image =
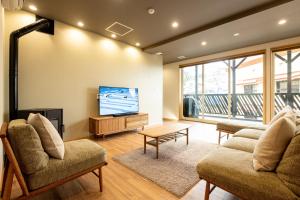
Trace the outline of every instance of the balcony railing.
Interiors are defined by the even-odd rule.
[[[259,93],[253,94],[237,94],[233,95],[223,94],[201,94],[197,95],[191,94],[184,94],[184,108],[183,112],[185,117],[198,117],[202,116],[223,117],[227,118],[229,116],[239,119],[244,119],[248,120],[261,121],[263,116],[263,94]],[[300,110],[300,93],[275,93],[275,113],[279,112],[282,109],[287,105],[290,105],[294,108]]]

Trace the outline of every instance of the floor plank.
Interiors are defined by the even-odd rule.
[[[103,177],[104,189],[103,193],[99,193],[98,181],[96,177],[91,173],[49,191],[34,198],[38,200],[63,199],[81,200],[82,199],[113,200],[178,200],[178,198],[154,183],[137,174],[129,169],[111,159],[113,156],[125,153],[137,148],[143,147],[143,137],[135,132],[125,132],[127,133],[118,134],[107,137],[104,139],[92,139],[95,141],[106,149],[108,153],[108,165],[103,168]],[[190,141],[194,138],[198,138],[204,141],[212,143],[217,143],[218,134],[215,130],[215,125],[193,122],[185,122],[194,124],[190,131]],[[184,200],[198,200],[204,198],[205,181],[201,181],[193,187],[185,196],[180,199]],[[214,190],[211,196],[211,200],[234,200],[238,198],[218,188]],[[13,190],[13,197],[20,195],[20,189],[16,181],[14,181]],[[168,124],[173,122],[164,122]]]

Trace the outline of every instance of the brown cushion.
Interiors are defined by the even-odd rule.
[[[269,126],[269,127],[265,132],[260,138],[254,150],[253,157],[253,165],[255,170],[268,171],[273,171],[276,167],[280,160],[286,148],[295,134],[296,127],[295,122],[295,114],[289,111],[285,116],[280,118]]]
[[[285,152],[276,170],[278,176],[287,186],[291,190],[300,197],[300,134],[298,134],[292,139]]]
[[[31,125],[27,124],[25,120],[14,120],[10,122],[8,130],[8,137],[13,150],[17,160],[22,172],[26,174],[31,174],[43,169],[47,166],[49,159],[48,155],[44,150],[41,143],[40,139],[36,131]]]
[[[41,139],[42,144],[46,152],[51,156],[58,159],[63,159],[64,155],[64,144],[59,134],[51,122],[45,117],[40,114],[33,114],[31,113],[28,118],[28,123],[32,125],[37,131]]]
[[[104,148],[97,144],[91,141],[86,139],[71,141],[65,143],[65,156],[63,160],[55,159],[51,158],[46,168],[31,175],[26,177],[26,180],[28,184],[30,189],[33,190],[41,187],[70,176],[74,174],[90,168],[100,164],[104,162],[106,158],[106,152]]]
[[[298,200],[297,196],[277,177],[276,173],[270,172],[258,172],[253,169],[252,162],[252,154],[243,151],[239,151],[223,147],[220,147],[219,149],[209,154],[198,163],[197,170],[199,177],[204,179],[235,194],[243,199],[260,200]]]
[[[243,129],[237,132],[232,136],[235,137],[242,137],[252,139],[259,139],[259,137],[265,132],[262,130],[254,129],[250,129],[246,128],[244,129]]]
[[[243,151],[250,152],[248,153],[253,153],[255,147],[258,141],[259,140],[253,139],[252,139],[241,137],[232,137],[221,146],[223,146],[229,148],[238,150]]]

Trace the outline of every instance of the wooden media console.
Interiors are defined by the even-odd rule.
[[[138,113],[140,114],[132,115],[120,116],[116,117],[112,116],[106,116],[90,117],[89,120],[89,132],[98,136],[106,137],[104,136],[107,135],[126,131],[131,130],[137,129],[139,128],[144,129],[144,126],[148,124],[148,114],[146,113]]]

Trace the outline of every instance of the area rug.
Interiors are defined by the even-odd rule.
[[[147,145],[147,153],[143,154],[143,147],[124,154],[113,157],[113,159],[117,161],[146,178],[179,197],[181,197],[193,187],[199,180],[196,170],[196,166],[201,159],[210,152],[217,148],[217,144],[206,143],[199,140],[191,140],[189,145],[186,145],[186,138],[182,138],[176,141],[170,141],[160,145],[159,148],[159,160],[156,159],[156,150],[154,147]]]

